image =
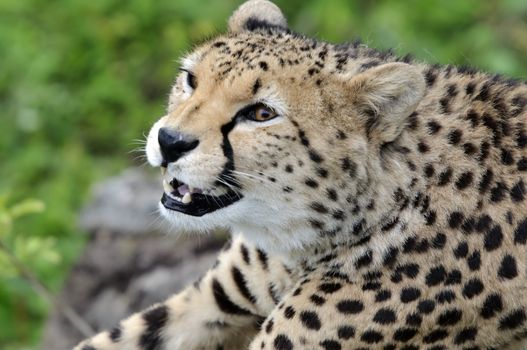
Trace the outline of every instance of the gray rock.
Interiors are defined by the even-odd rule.
[[[109,231],[135,234],[149,232],[156,230],[162,230],[157,209],[163,191],[160,176],[154,176],[155,171],[134,168],[126,170],[120,175],[113,177],[95,185],[92,190],[92,200],[82,211],[79,218],[79,224],[81,229],[88,232],[104,229]]]

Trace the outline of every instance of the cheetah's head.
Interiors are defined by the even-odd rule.
[[[372,175],[382,169],[380,149],[397,138],[423,94],[424,86],[423,78],[416,68],[403,63],[379,63],[376,67],[365,69],[365,63],[358,46],[336,46],[309,39],[289,31],[284,17],[279,9],[267,0],[251,0],[240,7],[229,20],[229,32],[204,44],[182,60],[181,71],[171,92],[167,114],[154,124],[148,136],[147,157],[151,165],[162,167],[164,190],[160,206],[162,214],[179,230],[203,231],[222,226],[241,230],[263,248],[275,250],[298,249],[340,232],[350,231],[362,218],[352,209],[358,200],[374,183]]]

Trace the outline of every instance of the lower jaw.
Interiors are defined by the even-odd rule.
[[[161,204],[167,209],[191,216],[200,217],[207,214],[227,207],[233,204],[242,198],[242,196],[238,194],[230,192],[220,196],[212,196],[200,194],[196,194],[192,196],[192,202],[185,204],[172,198],[167,193],[163,193],[161,200]]]

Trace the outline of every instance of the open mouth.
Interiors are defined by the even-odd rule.
[[[175,178],[169,182],[163,179],[163,186],[165,191],[161,199],[163,206],[167,209],[198,217],[226,207],[240,200],[242,196],[230,189],[224,194],[216,196],[209,194],[204,194],[201,189],[191,187]]]

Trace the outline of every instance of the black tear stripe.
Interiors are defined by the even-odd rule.
[[[251,312],[233,303],[229,298],[225,292],[222,285],[217,279],[213,279],[212,285],[212,289],[215,300],[217,305],[221,311],[228,314],[241,315],[241,316],[248,315],[252,315]]]
[[[247,285],[247,282],[241,271],[236,267],[233,266],[231,271],[233,279],[239,291],[242,295],[244,297],[253,304],[257,303],[256,302],[256,298],[250,291]]]
[[[223,186],[228,188],[225,183],[226,183],[237,188],[241,188],[241,185],[234,178],[233,172],[234,168],[234,164],[233,151],[232,146],[228,138],[228,134],[232,131],[235,126],[238,119],[236,115],[231,121],[221,126],[221,132],[223,136],[222,145],[221,145],[223,153],[227,160],[221,173],[218,178],[223,181],[216,181],[216,185]]]
[[[168,307],[165,305],[159,305],[143,313],[142,317],[145,323],[146,327],[145,331],[141,336],[139,340],[139,348],[146,350],[160,350],[163,343],[161,335],[161,331],[165,326],[167,322],[168,318]]]
[[[109,335],[112,342],[116,343],[120,341],[122,336],[122,330],[120,326],[116,326],[110,331]]]

